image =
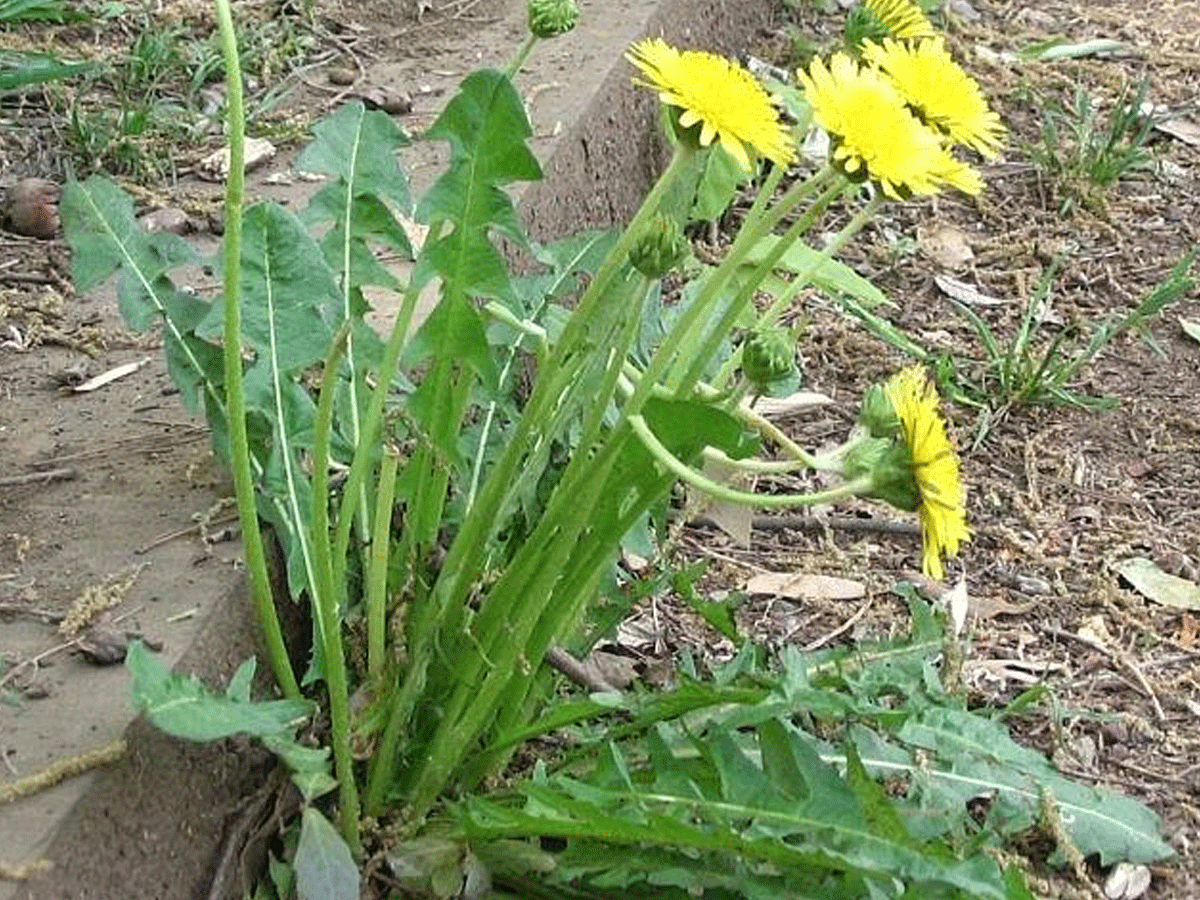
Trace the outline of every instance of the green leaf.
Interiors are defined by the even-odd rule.
[[[188,244],[172,234],[146,235],[137,223],[130,198],[115,184],[101,176],[93,176],[84,182],[70,182],[63,191],[60,208],[65,234],[72,249],[72,271],[77,290],[87,292],[119,271],[118,302],[123,318],[128,326],[141,332],[158,320],[163,321],[168,368],[188,407],[195,410],[200,396],[218,419],[224,417],[220,348],[197,338],[192,332],[209,311],[209,304],[178,291],[165,274],[174,265],[198,260]]]
[[[712,151],[705,155],[704,164],[696,190],[696,197],[690,213],[691,220],[708,221],[716,220],[727,210],[741,184],[748,176],[737,161],[718,144],[714,144]]]
[[[893,305],[886,295],[870,281],[857,274],[850,266],[835,259],[820,260],[820,253],[802,241],[796,241],[785,251],[778,264],[779,268],[794,273],[812,272],[810,280],[813,285],[835,298],[847,297],[857,301],[868,309],[884,305],[889,306]],[[746,274],[763,261],[779,241],[778,235],[768,235],[758,242],[747,254],[746,264],[741,271]],[[778,279],[768,278],[764,282],[764,288],[779,292],[784,284]]]
[[[720,450],[733,459],[743,459],[757,450],[757,443],[734,416],[710,404],[696,401],[650,398],[643,407],[643,415],[659,440],[675,455],[686,462],[693,462],[706,446]]]
[[[181,295],[164,275],[174,266],[198,261],[196,252],[178,236],[166,233],[148,235],[142,230],[133,213],[132,201],[117,185],[101,176],[92,176],[85,182],[70,182],[64,189],[60,204],[60,210],[67,239],[72,249],[72,272],[77,289],[83,292],[91,290],[119,270],[118,299],[122,315],[127,325],[137,331],[145,331],[160,314],[166,316],[168,302]]]
[[[174,736],[195,741],[211,741],[237,734],[246,734],[258,737],[288,735],[314,712],[314,704],[303,700],[287,700],[252,702],[241,697],[247,675],[245,663],[235,676],[229,690],[236,696],[215,694],[194,676],[171,673],[148,652],[140,641],[133,641],[127,651],[126,666],[130,673],[133,705],[157,727]]]
[[[732,732],[678,738],[673,751],[663,742],[644,767],[634,770],[611,745],[602,758],[607,761],[585,780],[559,775],[523,785],[526,805],[523,811],[477,800],[467,802],[467,834],[483,838],[553,835],[588,848],[596,842],[638,848],[656,848],[688,854],[720,853],[731,872],[741,867],[760,876],[773,869],[780,876],[797,873],[853,873],[883,889],[899,879],[907,883],[913,896],[944,896],[952,890],[977,898],[1005,897],[1000,869],[983,854],[957,860],[943,848],[925,849],[894,838],[891,827],[876,829],[836,770],[820,759],[811,739],[780,721],[760,728],[751,746],[741,747]]]
[[[296,160],[297,169],[336,176],[342,184],[342,191],[353,197],[371,196],[388,199],[404,213],[408,213],[412,205],[407,180],[396,158],[396,151],[409,143],[408,138],[390,116],[379,110],[368,111],[359,100],[341,106],[333,115],[324,119],[314,127],[315,139]],[[344,200],[340,207],[347,208]]]
[[[999,723],[964,711],[932,708],[909,720],[896,735],[899,740],[921,751],[921,777],[914,780],[925,803],[939,802],[960,810],[967,801],[979,797],[994,797],[996,818],[1026,827],[1039,819],[1043,789],[1052,793],[1064,826],[1084,856],[1097,854],[1104,867],[1119,861],[1150,863],[1174,856],[1174,851],[1161,840],[1159,818],[1152,810],[1137,801],[1106,789],[1078,784],[1057,773],[1044,756],[1015,743]],[[864,753],[864,764],[871,766]]]
[[[96,66],[92,63],[63,63],[48,55],[11,50],[0,50],[0,93],[12,91],[21,87],[64,79],[92,71]]]
[[[426,244],[419,259],[413,279],[420,285],[436,274],[443,277],[448,292],[503,299],[511,298],[512,292],[507,264],[489,239],[493,230],[522,246],[527,244],[512,202],[500,186],[516,181],[532,181],[541,177],[540,167],[524,141],[532,134],[521,99],[506,76],[495,71],[480,71],[469,75],[426,135],[430,139],[447,141],[451,148],[450,165],[419,204],[417,217],[437,230],[440,222],[452,229]]]
[[[325,318],[326,311],[337,306],[338,292],[335,276],[313,238],[297,217],[276,203],[259,203],[247,209],[243,222],[241,262],[242,288],[241,314],[243,341],[275,375],[283,376],[322,360],[332,339],[333,330]],[[204,337],[216,337],[223,333],[224,302],[217,304],[198,330]]]
[[[333,825],[315,808],[307,806],[302,813],[300,837],[293,864],[298,900],[359,900],[360,876],[348,846]]]

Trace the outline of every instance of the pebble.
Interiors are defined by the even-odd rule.
[[[50,180],[30,177],[16,182],[8,191],[1,218],[8,228],[16,234],[43,239],[52,239],[58,235],[60,227],[58,208],[60,189],[58,184]]]

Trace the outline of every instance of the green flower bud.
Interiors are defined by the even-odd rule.
[[[674,219],[661,213],[656,213],[647,224],[641,235],[635,242],[629,254],[630,263],[644,276],[651,279],[659,279],[676,267],[686,256],[689,246],[680,226]]]
[[[741,370],[758,394],[770,393],[771,387],[797,375],[795,349],[789,328],[770,326],[757,329],[751,333],[742,346]]]
[[[865,437],[846,449],[843,458],[843,477],[850,481],[869,475],[873,483],[863,496],[882,500],[901,510],[915,511],[922,500],[913,472],[905,442],[899,439],[880,437]]]
[[[872,384],[864,393],[859,417],[859,421],[868,431],[872,437],[889,438],[897,436],[900,432],[900,425],[884,385],[880,384]]]
[[[578,24],[580,13],[575,0],[530,0],[528,7],[528,22],[531,33],[538,38],[545,39],[552,38],[569,32]]]

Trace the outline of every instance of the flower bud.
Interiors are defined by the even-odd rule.
[[[741,368],[743,374],[758,394],[767,394],[774,385],[797,376],[795,347],[789,329],[778,326],[760,327],[751,333],[742,346]]]
[[[646,225],[641,235],[635,242],[629,253],[630,263],[644,276],[651,279],[661,278],[682,262],[688,251],[688,243],[678,223],[672,218],[659,212],[655,214]]]
[[[572,30],[579,21],[580,13],[575,0],[531,0],[528,4],[528,22],[531,33],[538,38],[545,39],[556,37]]]

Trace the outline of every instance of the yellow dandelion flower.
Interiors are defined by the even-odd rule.
[[[679,110],[679,124],[685,129],[700,127],[699,144],[708,147],[715,139],[748,172],[752,171],[750,153],[754,152],[780,165],[788,165],[794,158],[794,146],[789,132],[782,123],[770,96],[747,70],[720,55],[698,51],[680,51],[659,39],[646,39],[633,45],[625,57],[643,73],[645,80],[634,79],[638,83],[657,91],[660,101]]]
[[[816,122],[830,134],[834,160],[852,180],[869,178],[877,182],[888,197],[899,199],[936,193],[945,184],[976,195],[983,185],[973,168],[954,158],[944,146],[938,134],[915,118],[894,84],[879,70],[861,65],[845,53],[835,53],[827,66],[820,58],[813,61],[808,72],[797,72]]]
[[[930,37],[936,33],[932,25],[918,5],[910,0],[864,0],[864,7],[884,30],[893,37],[902,40]]]
[[[911,43],[886,38],[880,43],[868,41],[862,45],[863,57],[887,75],[920,119],[956,143],[968,146],[989,158],[995,158],[1001,149],[1005,130],[997,113],[991,111],[978,85],[955,61],[946,49],[942,38],[938,37]]]
[[[944,574],[941,558],[956,556],[961,544],[971,539],[971,531],[967,525],[964,505],[965,493],[960,477],[958,460],[938,410],[938,394],[921,366],[912,366],[898,372],[887,383],[886,392],[900,425],[919,496],[918,513],[922,523],[923,552],[922,569],[930,578],[941,579]]]

